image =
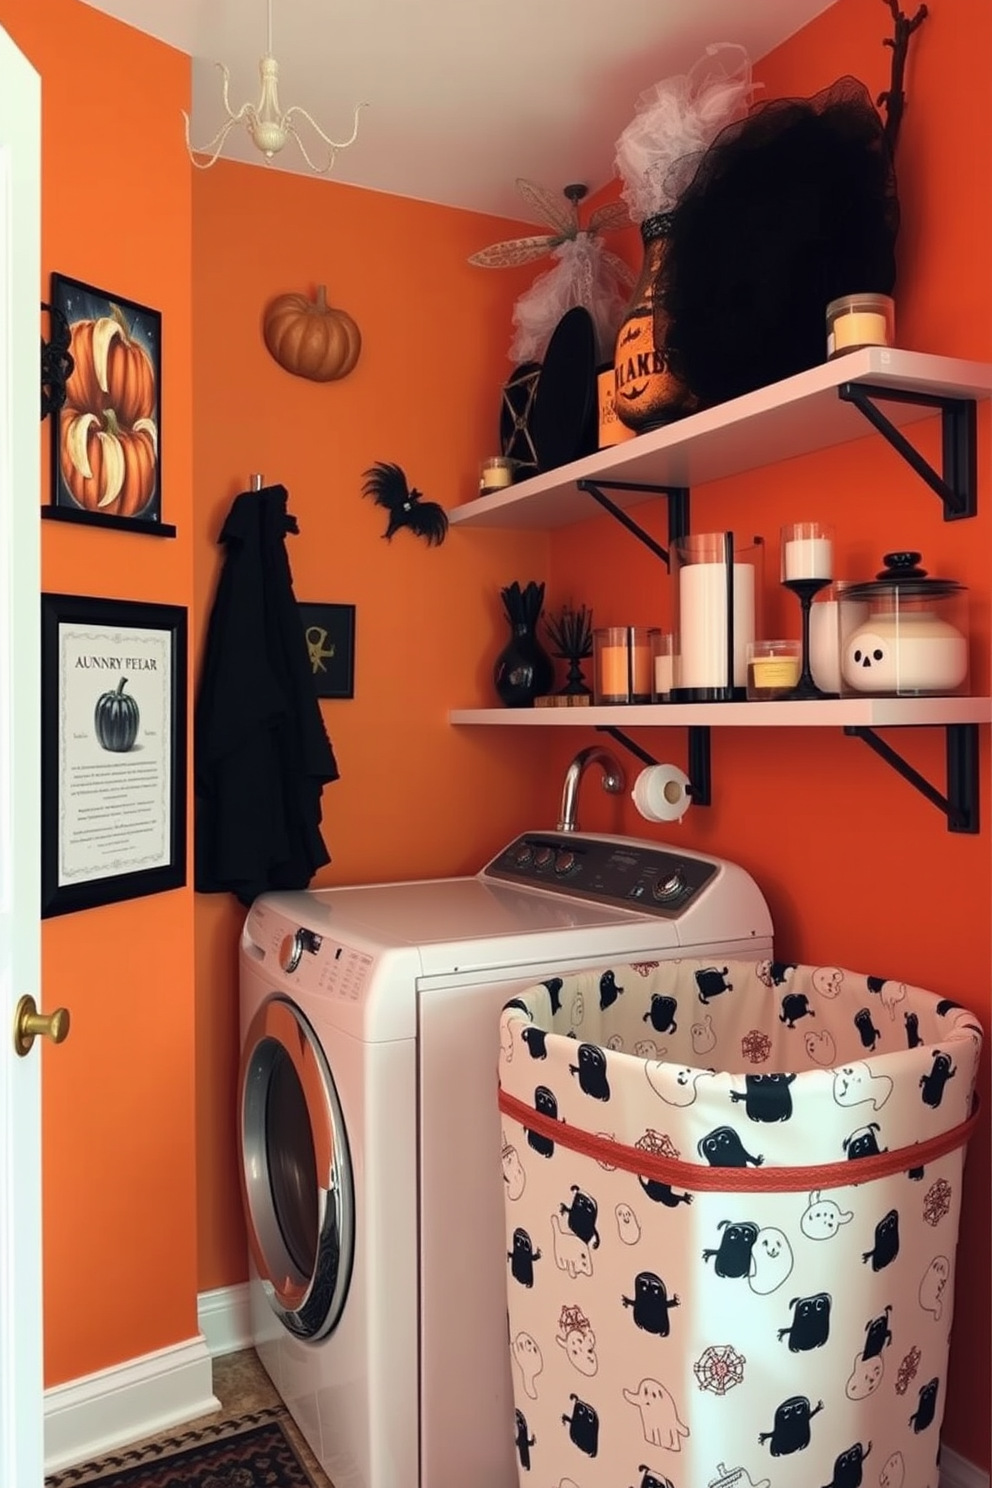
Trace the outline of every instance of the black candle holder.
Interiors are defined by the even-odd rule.
[[[802,700],[826,698],[836,696],[820,689],[813,679],[810,667],[810,613],[812,602],[816,594],[833,582],[829,577],[816,578],[782,579],[783,586],[798,596],[801,605],[802,621],[802,670],[796,687],[786,695],[789,700]]]
[[[592,691],[585,681],[581,662],[591,656],[593,651],[592,626],[592,610],[582,606],[576,611],[566,604],[559,613],[546,616],[544,621],[545,629],[553,644],[555,656],[569,663],[568,675],[564,686],[559,689],[559,696],[590,696]]]

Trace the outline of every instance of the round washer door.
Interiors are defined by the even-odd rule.
[[[299,1008],[287,998],[274,994],[260,1006],[245,1037],[240,1070],[241,1182],[250,1249],[269,1302],[288,1330],[300,1338],[318,1339],[331,1333],[341,1317],[351,1276],[355,1244],[354,1186],[343,1116],[330,1068],[313,1028]]]

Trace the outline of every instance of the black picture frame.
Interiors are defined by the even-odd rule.
[[[163,537],[174,537],[177,529],[162,519],[162,312],[59,273],[51,274],[50,305],[65,318],[69,331],[69,354],[74,364],[67,380],[65,405],[50,416],[51,454],[51,503],[42,509],[43,517]]]
[[[187,610],[179,606],[54,593],[41,594],[41,779],[42,787],[41,918],[51,917],[182,887],[187,882]]]
[[[319,698],[350,699],[354,697],[355,649],[355,606],[347,604],[298,602],[298,607],[302,624],[316,692]]]

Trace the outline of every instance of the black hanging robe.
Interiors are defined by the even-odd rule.
[[[194,771],[196,804],[195,887],[200,892],[233,892],[246,906],[263,890],[306,888],[316,870],[331,859],[320,834],[322,787],[339,776],[336,761],[323,724],[309,666],[305,638],[293,590],[285,535],[299,531],[295,518],[286,512],[287,490],[279,485],[238,495],[219,534],[225,557],[208,626],[194,720]]]

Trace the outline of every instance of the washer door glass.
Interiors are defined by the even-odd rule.
[[[316,1034],[300,1009],[289,999],[273,995],[258,1009],[246,1036],[242,1056],[239,1099],[242,1150],[241,1179],[249,1242],[256,1268],[274,1311],[294,1335],[315,1340],[331,1332],[341,1317],[351,1274],[355,1246],[353,1181],[343,1117],[333,1078]]]

